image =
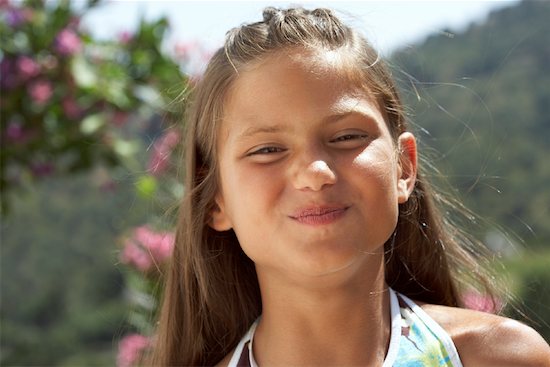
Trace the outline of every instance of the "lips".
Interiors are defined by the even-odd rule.
[[[342,217],[346,212],[349,207],[345,206],[312,206],[310,207],[302,208],[298,210],[293,214],[289,217],[302,224],[313,225],[321,225],[330,224],[336,221]]]

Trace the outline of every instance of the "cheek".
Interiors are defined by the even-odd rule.
[[[392,192],[396,190],[397,184],[397,179],[398,171],[397,164],[393,155],[386,149],[366,149],[354,158],[352,163],[354,171],[365,179],[371,180],[382,188],[389,190]]]
[[[265,215],[262,211],[273,208],[274,202],[280,193],[282,174],[274,170],[257,167],[244,165],[234,166],[225,168],[222,178],[224,193],[228,212],[237,223],[245,221],[249,222],[260,221]]]

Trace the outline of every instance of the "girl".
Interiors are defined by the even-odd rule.
[[[403,108],[391,76],[377,54],[357,32],[342,24],[328,9],[265,9],[263,21],[230,30],[224,47],[215,54],[196,89],[187,125],[186,160],[186,191],[171,269],[167,281],[153,361],[153,365],[286,366],[294,365],[419,366],[550,366],[550,351],[544,340],[532,329],[506,318],[459,308],[461,292],[473,285],[492,295],[492,284],[479,267],[474,244],[437,212],[429,186],[417,169],[416,139],[407,129]]]

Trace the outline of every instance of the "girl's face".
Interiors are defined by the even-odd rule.
[[[218,132],[218,142],[220,190],[216,197],[217,208],[212,214],[211,226],[218,231],[234,229],[243,251],[255,262],[259,277],[267,275],[313,277],[360,269],[373,261],[381,262],[384,242],[391,236],[397,222],[398,204],[406,201],[413,187],[416,164],[415,138],[408,132],[399,137],[399,154],[376,100],[341,78],[333,52],[312,52],[300,51],[289,54],[280,53],[239,74],[227,97],[224,117]]]

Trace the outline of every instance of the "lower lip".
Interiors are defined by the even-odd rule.
[[[302,224],[311,225],[315,226],[318,225],[323,225],[330,224],[337,221],[339,219],[345,214],[347,208],[339,209],[322,214],[318,215],[309,215],[298,217],[294,217],[293,219],[298,222]]]

